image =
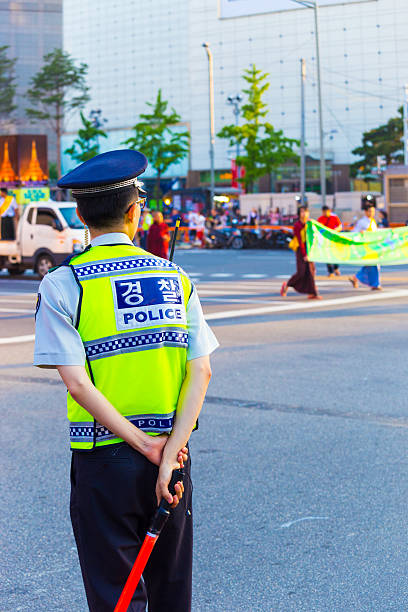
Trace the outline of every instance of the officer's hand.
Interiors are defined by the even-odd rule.
[[[159,473],[156,485],[156,493],[158,506],[163,497],[170,504],[171,508],[175,508],[178,504],[182,497],[184,492],[184,487],[182,482],[180,481],[175,484],[175,495],[171,494],[168,488],[171,478],[173,470],[183,466],[183,462],[181,459],[177,462],[171,463],[162,463],[160,466]],[[178,456],[179,458],[181,453],[186,450],[184,447]]]
[[[144,454],[153,464],[159,466],[161,462],[162,458],[163,450],[168,440],[168,434],[163,434],[158,436],[147,436],[145,446],[146,446]]]
[[[147,436],[146,443],[146,449],[144,455],[155,465],[160,466],[162,458],[164,446],[166,445],[169,436],[166,434],[156,436]],[[177,459],[178,463],[184,464],[188,457],[188,449],[185,447],[179,451]]]

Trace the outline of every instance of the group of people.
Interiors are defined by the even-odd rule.
[[[315,278],[316,274],[316,268],[315,263],[309,260],[307,252],[306,235],[306,225],[310,215],[307,205],[301,205],[298,210],[298,219],[293,227],[294,237],[291,246],[296,254],[296,271],[288,281],[283,282],[280,293],[285,298],[290,287],[299,293],[308,295],[308,299],[322,299],[318,291]],[[358,220],[353,229],[356,232],[376,231],[379,227],[383,228],[389,226],[387,214],[385,211],[380,211],[380,219],[378,226],[375,219],[376,209],[373,203],[368,202],[364,208],[364,216]],[[367,285],[374,291],[382,290],[378,265],[362,266],[358,273],[348,278],[354,289],[358,288],[360,283]],[[341,231],[343,227],[340,218],[327,206],[322,206],[322,215],[318,218],[318,222],[335,231]],[[328,277],[340,276],[339,266],[335,264],[327,264]]]

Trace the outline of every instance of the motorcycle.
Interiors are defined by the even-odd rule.
[[[242,232],[234,225],[234,226],[215,229],[210,229],[207,239],[210,248],[231,248],[237,250],[244,248],[244,241],[242,236]]]
[[[264,230],[263,234],[259,242],[259,248],[272,249],[287,249],[289,244],[293,237],[293,231],[289,228],[283,227],[279,229]]]

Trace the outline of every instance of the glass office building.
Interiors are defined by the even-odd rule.
[[[43,56],[58,47],[62,48],[62,0],[45,1],[41,0],[26,0],[22,1],[0,1],[0,46],[9,45],[8,56],[17,59],[15,74],[17,86],[15,121],[9,130],[14,133],[25,134],[39,133],[48,135],[49,158],[55,160],[55,140],[53,135],[46,124],[31,124],[24,111],[27,105],[24,95],[29,86],[30,79],[43,66]]]
[[[265,97],[269,107],[269,121],[289,137],[300,138],[300,58],[306,60],[306,135],[308,156],[319,158],[319,142],[314,12],[292,0],[153,0],[148,2],[109,0],[64,0],[64,47],[78,59],[88,63],[92,100],[88,109],[101,108],[108,121],[109,140],[102,145],[107,149],[117,146],[128,136],[140,113],[146,111],[146,101],[153,101],[160,87],[163,95],[178,112],[191,133],[191,156],[178,167],[171,168],[169,174],[176,176],[192,171],[206,171],[209,167],[208,58],[201,44],[208,41],[214,57],[215,109],[215,131],[234,121],[233,109],[226,99],[240,92],[244,85],[241,73],[252,64],[269,75],[270,87]],[[383,123],[396,114],[403,101],[403,88],[408,79],[408,2],[404,0],[320,0],[320,40],[325,146],[328,159],[337,164],[347,164],[356,161],[350,151],[360,143],[362,132]],[[229,168],[234,152],[224,140],[216,139],[215,154],[215,169]],[[74,132],[78,126],[74,119],[67,130]],[[73,136],[66,134],[65,147]]]

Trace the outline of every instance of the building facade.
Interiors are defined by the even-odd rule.
[[[55,49],[62,47],[62,0],[25,0],[24,2],[6,1],[0,2],[0,44],[9,46],[7,53],[10,58],[16,58],[15,74],[17,87],[15,103],[17,107],[7,132],[14,134],[47,134],[48,140],[49,158],[54,162],[56,157],[56,141],[53,133],[45,123],[32,124],[25,114],[27,103],[25,93],[29,87],[31,78],[42,68],[44,55]]]
[[[181,116],[183,126],[187,126],[191,134],[191,152],[188,160],[168,171],[170,176],[186,176],[188,171],[207,173],[209,166],[209,118],[207,57],[201,43],[209,43],[214,59],[215,109],[215,131],[234,121],[233,109],[226,99],[241,92],[244,85],[241,73],[252,64],[269,75],[270,86],[264,98],[269,106],[269,121],[289,137],[300,138],[300,58],[306,60],[306,128],[307,154],[315,159],[319,158],[319,142],[314,12],[291,0],[154,0],[147,2],[108,0],[64,0],[64,47],[77,59],[88,63],[92,101],[87,110],[100,107],[107,119],[108,141],[103,143],[104,150],[118,146],[127,138],[140,113],[146,111],[146,102],[154,100],[159,89]],[[350,151],[360,143],[362,132],[383,123],[396,114],[403,101],[403,87],[408,81],[408,3],[404,0],[320,0],[320,38],[324,128],[326,156],[331,164],[342,166],[355,160]],[[235,151],[229,149],[227,142],[217,138],[215,146],[215,168],[221,172],[230,168]],[[79,124],[75,117],[69,124],[64,146],[68,146]],[[73,163],[65,157],[66,170]]]

